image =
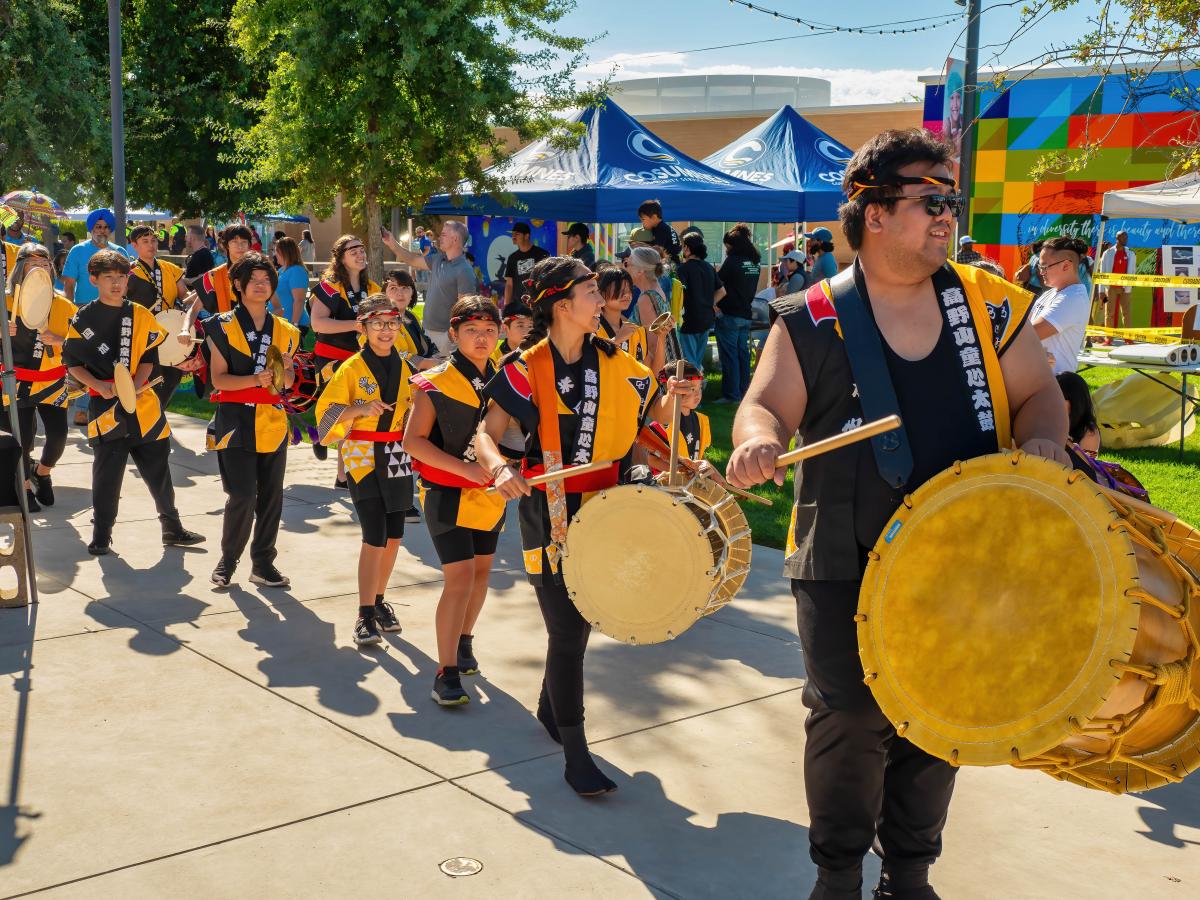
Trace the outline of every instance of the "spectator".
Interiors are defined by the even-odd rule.
[[[753,243],[749,226],[739,223],[724,235],[725,259],[718,272],[718,276],[725,290],[725,295],[717,304],[715,327],[722,375],[722,396],[715,402],[726,403],[740,402],[750,384],[750,351],[749,347],[753,300],[758,286],[761,255]]]
[[[637,213],[643,227],[651,232],[652,238],[649,243],[662,247],[673,263],[679,263],[681,247],[679,236],[672,227],[663,220],[663,210],[658,200],[647,200],[638,207]]]
[[[808,241],[808,254],[812,257],[811,278],[812,284],[832,277],[838,273],[838,266],[833,254],[834,249],[832,232],[828,228],[820,227],[803,235]]]
[[[53,268],[56,277],[53,283],[54,290],[59,293],[63,293],[64,287],[61,273],[65,264],[69,251],[66,249],[60,249],[55,255],[53,261]]]
[[[974,250],[974,239],[969,235],[965,235],[959,239],[959,250],[956,257],[956,261],[961,264],[971,264],[982,258],[981,254]]]
[[[59,245],[59,250],[63,252],[68,253],[76,246],[78,242],[74,234],[67,231],[60,232]],[[56,267],[61,277],[61,268]]]
[[[27,242],[33,239],[24,233],[24,225],[25,219],[24,212],[20,210],[14,210],[16,218],[4,231],[4,241],[10,244],[19,246]]]
[[[1045,242],[1042,248],[1038,265],[1040,277],[1049,289],[1037,298],[1030,312],[1030,321],[1048,354],[1054,374],[1074,372],[1077,366],[1077,358],[1085,337],[1090,305],[1088,294],[1080,283],[1078,274],[1080,258],[1088,251],[1085,243],[1075,238],[1059,237]]]
[[[658,278],[663,274],[663,265],[661,256],[656,247],[636,247],[623,263],[639,293],[633,307],[636,318],[631,317],[636,323],[646,328],[649,347],[647,365],[655,372],[663,365],[681,358],[682,353],[673,322],[657,333],[652,328],[657,318],[670,314],[670,305],[660,286]]]
[[[590,270],[595,271],[596,267],[595,251],[590,242],[590,231],[584,223],[574,223],[561,233],[567,237],[566,246],[570,256],[583,262]]]
[[[79,307],[95,300],[98,295],[98,288],[91,282],[87,269],[88,262],[94,254],[103,249],[109,249],[128,255],[121,247],[109,240],[115,225],[115,217],[111,210],[103,207],[90,213],[85,221],[92,240],[75,246],[69,253],[63,273],[64,295]]]
[[[505,304],[512,299],[519,299],[525,292],[524,284],[536,263],[541,260],[550,256],[548,251],[533,244],[531,238],[531,230],[529,224],[524,222],[515,222],[510,233],[517,248],[507,259],[504,272],[506,285],[504,299]]]
[[[782,257],[781,262],[784,276],[776,289],[776,296],[782,296],[803,291],[808,285],[809,280],[805,271],[806,257],[798,251],[792,249]]]
[[[1076,372],[1061,372],[1056,377],[1067,404],[1070,441],[1080,447],[1084,452],[1094,456],[1101,449],[1100,434],[1089,388],[1085,380]]]
[[[187,229],[181,222],[177,221],[172,228],[170,234],[170,253],[174,255],[181,255],[184,251],[186,243],[186,237]]]
[[[430,280],[425,297],[423,323],[427,334],[441,353],[448,354],[454,350],[454,344],[449,335],[450,310],[459,298],[472,294],[475,290],[475,271],[464,255],[468,234],[465,224],[458,221],[448,221],[443,224],[439,241],[439,249],[424,255],[401,246],[387,229],[383,230],[384,242],[396,255],[399,260],[418,270],[429,270]]]
[[[302,262],[307,263],[315,262],[315,245],[310,229],[304,229],[298,246]]]
[[[1007,276],[1004,270],[996,261],[981,256],[977,259],[972,261],[970,265],[988,272],[1000,278],[1007,280]]]
[[[169,232],[166,224],[160,224],[155,234],[157,241],[158,251],[166,253],[169,249]],[[132,247],[132,236],[131,231],[127,228],[127,242]]]
[[[1015,275],[1015,280],[1018,284],[1036,297],[1045,289],[1039,276],[1038,271],[1039,254],[1045,242],[1040,240],[1032,243],[1030,249],[1030,256],[1026,263],[1018,269]]]
[[[216,267],[216,262],[206,240],[204,227],[197,225],[191,225],[186,230],[185,250],[188,254],[185,265],[184,276],[189,282]]]
[[[261,238],[255,226],[251,225],[249,226],[252,237],[251,244],[251,250],[260,254],[263,250]]]
[[[216,251],[218,244],[214,227],[210,225],[205,228],[205,239],[209,247],[210,251]]]
[[[1109,328],[1131,327],[1130,315],[1132,286],[1106,285],[1101,292],[1102,302],[1106,303],[1106,319]],[[1137,272],[1137,259],[1133,249],[1128,247],[1128,234],[1124,229],[1117,233],[1116,244],[1105,251],[1101,257],[1098,271],[1102,273],[1131,274]],[[1105,338],[1104,344],[1112,344],[1112,338]]]
[[[308,269],[302,263],[299,246],[294,239],[284,235],[275,239],[274,252],[275,263],[278,270],[278,283],[274,302],[285,319],[298,327],[303,341],[310,329],[310,318],[305,302],[309,285]]]
[[[681,242],[683,260],[674,273],[683,286],[682,322],[679,336],[683,357],[702,373],[708,342],[715,318],[715,303],[724,293],[718,282],[715,269],[707,260],[707,248],[701,236],[695,233],[687,233]]]

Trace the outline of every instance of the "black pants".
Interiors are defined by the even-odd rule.
[[[941,853],[941,838],[954,785],[956,769],[897,736],[864,683],[854,620],[860,583],[847,581],[828,582],[792,581],[792,588],[797,604],[798,629],[808,678],[802,699],[810,711],[805,724],[807,738],[804,767],[805,785],[810,813],[810,855],[819,867],[836,870],[857,869],[876,838],[886,868],[903,878],[930,866]]]
[[[133,444],[127,439],[96,443],[93,458],[93,538],[104,543],[110,539],[117,512],[126,465],[131,456],[154,501],[164,532],[182,530],[175,504],[174,492],[169,467],[169,440],[158,440]]]
[[[45,436],[40,462],[48,468],[52,468],[61,458],[65,449],[68,428],[66,407],[54,407],[40,404],[32,406],[19,406],[17,410],[25,468],[26,479],[34,470],[32,454],[37,432],[36,419],[41,419]],[[0,431],[11,433],[8,408],[4,407],[0,412]]]
[[[272,564],[277,555],[276,545],[282,510],[283,490],[287,445],[286,441],[279,449],[271,453],[260,453],[239,447],[217,451],[223,488],[228,497],[225,505],[221,547],[223,560],[236,565],[251,537],[252,526],[251,561],[255,569]]]
[[[164,379],[161,383],[156,385],[153,389],[159,400],[161,408],[165,412],[175,391],[182,379],[184,374],[180,369],[173,366],[160,366],[158,374]]]
[[[583,662],[591,628],[570,599],[564,585],[546,585],[534,587],[548,635],[548,644],[545,674],[545,682],[556,724],[561,727],[573,727],[582,724],[584,719],[583,692]]]
[[[383,497],[378,495],[370,497],[360,497],[353,502],[359,519],[363,543],[369,546],[380,548],[385,547],[389,539],[402,539],[404,534],[406,511],[388,511]]]

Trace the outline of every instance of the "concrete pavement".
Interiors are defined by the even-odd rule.
[[[333,462],[318,463],[305,448],[291,451],[278,565],[294,582],[285,592],[250,586],[248,560],[230,591],[211,591],[223,500],[214,457],[203,452],[203,423],[175,417],[177,500],[187,525],[209,537],[202,549],[162,549],[152,503],[133,471],[127,473],[113,557],[88,558],[90,453],[75,434],[55,477],[58,505],[34,516],[41,603],[28,610],[0,610],[0,769],[0,898],[36,892],[65,897],[593,897],[805,898],[815,875],[807,856],[803,772],[803,662],[778,552],[757,548],[754,571],[737,601],[667,645],[631,648],[597,635],[588,652],[588,730],[596,753],[621,790],[600,801],[581,801],[562,782],[560,756],[533,716],[546,640],[536,602],[522,575],[514,525],[506,532],[475,644],[484,675],[465,679],[474,701],[464,709],[441,711],[427,697],[435,668],[433,622],[440,572],[423,526],[411,527],[388,593],[405,628],[376,651],[358,652],[350,640],[356,608],[354,574],[359,538],[347,494],[332,490]],[[1200,893],[1200,781],[1118,799],[1010,769],[963,770],[934,883],[945,898],[1186,898]],[[438,865],[453,856],[477,859],[484,868],[472,877],[449,878]],[[868,888],[879,870],[868,860]]]

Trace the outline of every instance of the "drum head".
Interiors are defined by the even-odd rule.
[[[131,373],[129,369],[122,363],[115,363],[113,370],[113,380],[115,394],[123,410],[131,414],[136,410],[137,397]]]
[[[16,289],[18,315],[22,323],[29,329],[40,332],[47,326],[53,302],[53,284],[48,271],[39,268],[27,270],[24,280]]]
[[[190,357],[195,346],[191,343],[184,345],[178,341],[177,336],[184,329],[187,319],[187,314],[184,310],[176,309],[161,311],[156,316],[157,321],[166,334],[166,338],[158,347],[158,359],[160,364],[164,366],[176,366],[185,361]],[[189,335],[194,338],[195,332],[194,328],[189,330]]]
[[[595,628],[620,641],[633,644],[657,643],[677,637],[701,616],[718,576],[711,546],[696,516],[667,491],[644,485],[626,485],[602,491],[586,502],[569,526],[562,568],[569,594],[582,615]]]
[[[860,592],[858,638],[866,679],[883,712],[904,736],[932,755],[970,765],[1007,764],[1016,752],[1023,760],[1057,746],[1070,732],[1070,720],[1085,722],[1100,708],[1118,679],[1108,661],[1129,659],[1137,634],[1139,603],[1124,593],[1139,582],[1132,542],[1121,529],[1108,529],[1119,517],[1098,486],[1054,462],[1024,454],[1004,453],[973,459],[942,472],[919,489],[885,526]]]

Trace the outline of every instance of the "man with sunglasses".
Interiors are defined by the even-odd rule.
[[[792,584],[808,678],[802,699],[810,711],[806,722],[805,779],[810,815],[810,853],[819,870],[811,898],[860,898],[863,858],[874,843],[883,861],[876,898],[927,900],[938,897],[928,882],[928,868],[938,857],[956,770],[897,735],[864,683],[854,617],[868,553],[906,495],[955,462],[1013,446],[1065,462],[1066,408],[1033,328],[1026,328],[1030,295],[985,270],[947,261],[953,225],[963,206],[950,172],[951,149],[925,130],[885,131],[865,143],[846,167],[840,222],[857,258],[851,268],[798,294],[773,302],[779,314],[736,420],[727,477],[738,488],[785,478],[774,462],[796,435],[805,445],[891,413],[901,414],[902,430],[801,462],[795,473],[795,501],[784,569]],[[929,603],[963,603],[966,597],[936,596]]]

